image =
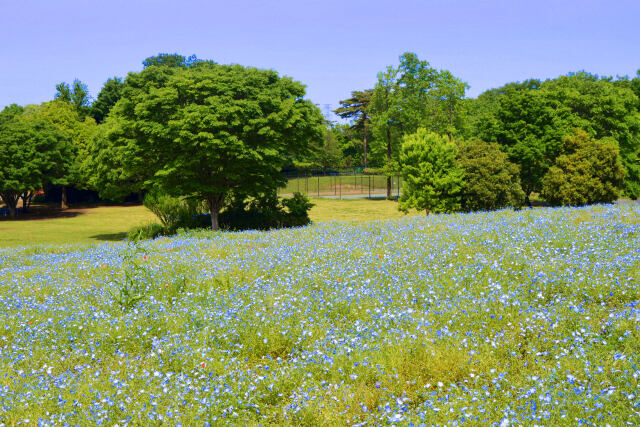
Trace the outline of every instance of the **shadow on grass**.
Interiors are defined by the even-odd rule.
[[[126,232],[121,232],[117,233],[112,233],[100,234],[89,236],[89,238],[101,241],[121,241],[126,238],[127,234]]]

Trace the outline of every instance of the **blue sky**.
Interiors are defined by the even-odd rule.
[[[446,0],[342,1],[327,0],[267,1],[177,1],[153,0],[70,1],[0,0],[0,105],[38,103],[53,98],[56,83],[78,78],[87,84],[94,98],[106,79],[140,70],[142,59],[160,52],[195,54],[200,58],[274,69],[306,84],[309,99],[326,109],[329,104],[333,108],[352,91],[373,86],[378,72],[388,65],[396,65],[401,52],[413,51],[437,68],[448,69],[471,86],[468,95],[475,96],[487,89],[531,77],[544,79],[573,71],[585,70],[602,75],[634,75],[640,67],[640,2],[636,0],[610,1],[479,1]]]

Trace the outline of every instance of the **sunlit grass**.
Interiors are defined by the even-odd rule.
[[[124,239],[128,230],[135,226],[157,220],[155,216],[143,206],[101,206],[83,209],[75,215],[67,218],[14,220],[0,219],[0,247],[19,246],[43,244],[100,243],[106,241],[118,241]],[[396,202],[383,200],[347,200],[313,199],[314,206],[310,213],[311,220],[318,222],[337,220],[354,220],[358,221],[376,219],[399,218],[403,215],[398,211]]]

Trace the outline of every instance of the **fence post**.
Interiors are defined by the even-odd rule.
[[[300,181],[299,172],[297,175],[297,180],[298,194],[300,191]]]
[[[308,173],[305,177],[305,195],[308,195]]]
[[[339,195],[340,193],[339,197],[341,200],[341,175],[338,175],[339,181],[339,186],[338,184],[339,190]]]
[[[400,192],[400,180],[401,176],[398,176],[397,178],[398,182],[397,189],[397,199],[399,202]]]
[[[320,175],[318,175],[318,184],[317,189],[318,199],[320,196]]]
[[[368,182],[369,180],[368,185],[369,183],[368,187],[368,190],[369,194],[368,198],[371,199],[371,175],[368,175]]]

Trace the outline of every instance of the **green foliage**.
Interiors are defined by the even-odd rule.
[[[91,110],[90,101],[87,85],[75,78],[72,89],[65,81],[57,85],[56,86],[57,93],[53,99],[68,103],[72,106],[81,119],[83,119],[89,115]]]
[[[302,84],[286,77],[280,77],[275,71],[247,68],[237,65],[217,65],[210,62],[199,62],[187,67],[149,66],[139,73],[129,73],[121,99],[113,109],[114,127],[104,141],[115,154],[114,159],[121,164],[116,168],[129,177],[140,177],[146,187],[159,186],[171,195],[178,196],[188,194],[206,201],[211,214],[211,228],[218,229],[218,214],[224,207],[230,193],[235,191],[258,194],[274,190],[285,181],[280,171],[287,161],[285,154],[307,153],[311,142],[322,137],[322,114],[310,101],[303,99],[305,92]]]
[[[67,145],[61,165],[64,171],[58,178],[52,181],[53,185],[73,185],[79,188],[86,188],[90,180],[91,170],[84,167],[88,154],[88,147],[90,142],[94,137],[97,131],[96,122],[90,117],[83,118],[76,110],[71,103],[55,100],[43,104],[28,111],[25,115],[48,122],[57,128],[60,133],[66,136]]]
[[[546,174],[543,181],[542,195],[551,205],[563,205],[578,206],[596,203],[611,203],[619,197],[619,193],[624,184],[625,170],[620,160],[618,145],[613,140],[595,140],[583,131],[576,131],[575,133],[564,138],[565,153],[559,156],[554,164]]]
[[[152,239],[164,234],[169,234],[163,225],[153,222],[149,222],[151,223],[144,224],[131,228],[127,233],[127,239],[131,241],[139,241],[143,240]]]
[[[139,150],[135,145],[127,144],[127,140],[123,139],[118,119],[114,117],[108,117],[103,124],[99,125],[96,132],[88,142],[87,147],[88,154],[83,163],[83,169],[89,172],[87,183],[89,187],[98,191],[100,197],[115,201],[122,201],[127,196],[133,193],[140,193],[143,188],[143,183],[150,173],[141,160],[136,163]],[[138,165],[138,167],[125,167],[125,163]]]
[[[41,189],[45,183],[50,182],[62,176],[64,172],[63,163],[68,145],[67,137],[56,129],[53,125],[37,117],[13,115],[11,119],[3,119],[0,123],[0,196],[9,209],[11,216],[15,216],[18,199],[23,193]]]
[[[461,206],[463,210],[468,211],[490,210],[499,209],[511,206],[516,208],[521,206],[525,196],[519,181],[519,167],[508,160],[508,156],[500,150],[499,144],[480,141],[468,141],[458,143],[458,158],[457,163],[464,172],[464,185],[461,197]]]
[[[122,278],[113,278],[115,284],[116,292],[109,290],[108,291],[113,301],[123,312],[127,312],[136,307],[140,301],[147,297],[156,283],[149,269],[141,265],[138,260],[139,253],[136,250],[131,253],[126,253],[123,257]]]
[[[166,232],[172,234],[180,227],[191,228],[189,221],[196,216],[202,215],[205,211],[202,201],[193,198],[175,197],[155,191],[152,191],[145,195],[143,202],[144,206],[157,216]]]
[[[316,156],[316,166],[325,172],[329,170],[338,170],[342,164],[342,152],[338,146],[338,142],[335,134],[332,128],[329,127],[325,129],[321,147],[319,147]]]
[[[108,79],[103,86],[96,99],[92,104],[90,114],[98,124],[103,123],[106,117],[112,108],[120,98],[124,84],[121,78],[117,77],[113,77]]]
[[[200,60],[194,55],[189,56],[188,58],[183,56],[176,53],[173,54],[162,53],[158,54],[158,55],[146,58],[143,62],[143,66],[146,68],[151,66],[172,67],[189,67],[204,61]],[[207,62],[215,63],[211,61]]]
[[[498,142],[513,162],[519,164],[522,187],[528,197],[531,192],[541,191],[542,179],[559,155],[563,153],[563,137],[571,134],[575,128],[582,129],[596,139],[612,138],[618,143],[622,163],[625,168],[624,194],[632,198],[640,196],[640,101],[634,89],[634,80],[622,79],[616,81],[581,72],[546,81],[529,80],[522,83],[511,83],[501,88],[487,91],[475,100],[467,103],[470,111],[468,135],[484,140]]]
[[[341,107],[334,111],[337,115],[344,119],[350,119],[353,123],[350,129],[358,132],[362,132],[362,146],[363,166],[367,167],[368,163],[367,158],[367,149],[368,141],[367,141],[369,121],[369,109],[373,93],[372,88],[364,91],[352,91],[351,98],[340,101]]]
[[[620,157],[625,170],[625,182],[623,188],[624,194],[634,199],[640,197],[640,100],[632,88],[628,88],[617,85],[608,78],[601,78],[584,72],[580,72],[544,82],[542,88],[546,93],[551,102],[556,102],[569,109],[574,117],[575,126],[584,130],[595,139],[613,138],[618,145],[620,152]]]
[[[402,153],[400,161],[402,166],[403,188],[399,203],[399,209],[405,212],[412,208],[428,212],[450,212],[460,209],[460,197],[463,186],[464,172],[456,163],[457,147],[445,137],[429,132],[421,127],[415,134],[405,136],[402,148]]]
[[[311,222],[309,216],[309,210],[314,206],[306,196],[296,192],[292,198],[283,199],[279,202],[275,192],[260,197],[247,199],[239,197],[226,209],[220,214],[220,224],[223,229],[232,230],[238,230],[257,229],[264,230],[287,227],[297,227],[307,225]]]
[[[291,198],[286,198],[281,201],[282,206],[288,211],[285,216],[284,225],[288,227],[294,227],[308,225],[311,221],[309,217],[309,212],[314,205],[305,195],[295,192]]]
[[[399,159],[400,147],[403,135],[414,134],[420,127],[441,134],[447,133],[451,138],[460,122],[464,95],[467,84],[456,78],[449,72],[445,70],[440,71],[430,66],[429,62],[420,59],[413,53],[406,53],[401,56],[398,68],[389,67],[383,72],[378,74],[378,81],[373,92],[371,104],[371,122],[376,141],[384,143],[386,169],[391,173],[397,169],[391,164]],[[388,180],[387,197],[391,197],[391,180]],[[373,152],[380,152],[380,147],[375,147]]]

